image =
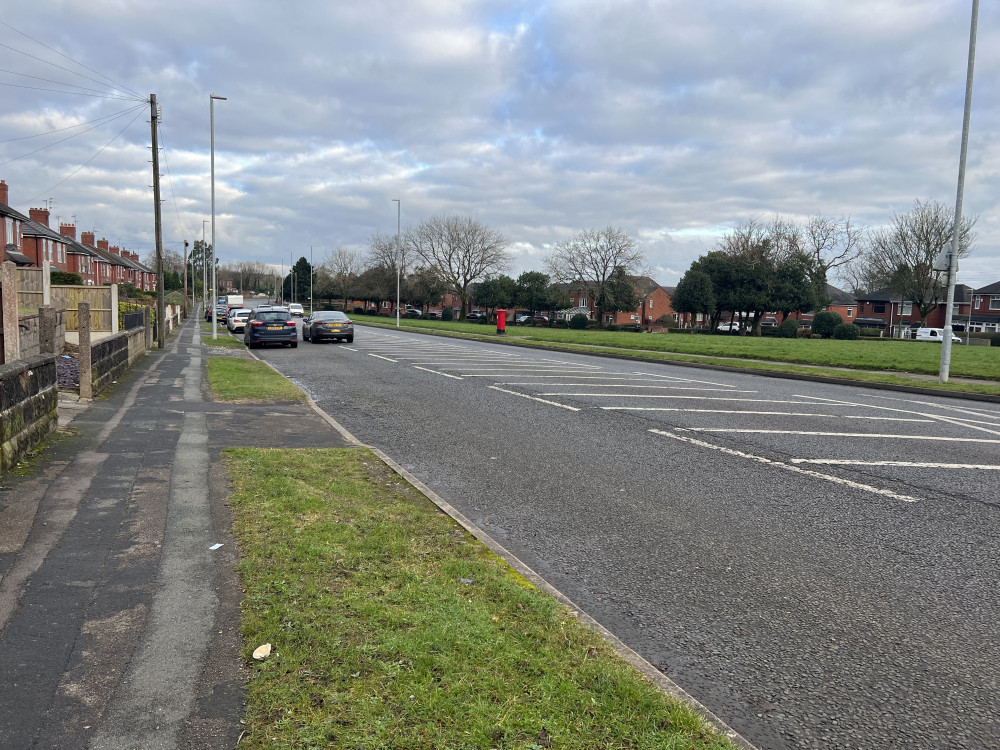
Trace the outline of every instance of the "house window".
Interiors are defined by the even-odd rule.
[[[904,302],[902,305],[902,309],[901,316],[908,316],[912,314],[912,302]]]
[[[14,223],[12,218],[6,216],[5,223],[5,244],[19,244],[14,233]]]
[[[989,310],[1000,310],[1000,295],[991,295],[990,299]]]
[[[850,318],[854,316],[854,308],[852,307],[847,307],[847,317]]]
[[[586,297],[580,297],[578,306],[583,307],[587,306],[588,302]]]
[[[978,309],[981,303],[981,298],[977,296],[973,297],[973,301],[972,305],[973,309]]]
[[[873,303],[873,312],[876,314],[885,314],[886,310],[886,307],[884,303]]]
[[[653,301],[654,300],[650,299],[648,301],[648,309],[652,310],[653,308]]]

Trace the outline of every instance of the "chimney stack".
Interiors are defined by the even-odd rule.
[[[76,239],[76,228],[75,224],[60,223],[59,233],[63,236],[68,237],[74,240]]]
[[[4,204],[9,206],[8,191],[8,186],[4,180],[0,179],[0,203]]]
[[[108,252],[109,250],[109,241],[105,238],[101,238],[103,239],[97,241],[96,247],[101,250]]]
[[[88,245],[94,247],[95,245],[95,232],[89,232],[85,231],[81,233],[81,244]]]
[[[31,220],[41,224],[46,227],[48,227],[49,217],[49,210],[46,208],[29,208],[29,216]]]
[[[114,255],[119,256],[121,255],[119,246],[109,246],[108,251]]]

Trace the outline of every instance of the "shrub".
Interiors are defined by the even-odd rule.
[[[865,337],[881,338],[883,333],[883,329],[875,328],[860,328],[860,336]]]
[[[557,319],[551,322],[551,326],[558,328],[567,328],[568,324],[566,320],[562,319]]]
[[[793,318],[787,318],[778,326],[777,335],[782,338],[796,338],[799,327],[799,322]]]
[[[573,315],[569,322],[569,328],[576,330],[581,330],[585,329],[590,321],[589,320],[588,316],[582,313],[578,313]]]
[[[1000,346],[1000,333],[996,333],[991,335],[990,336],[991,346]]]
[[[353,308],[353,314],[356,315],[360,315],[365,314],[365,310],[363,307],[357,306]]]
[[[860,338],[860,328],[854,324],[846,323],[841,323],[835,327],[833,334],[833,338],[839,340],[856,340]]]
[[[843,324],[843,319],[838,313],[831,311],[822,311],[815,314],[812,324],[812,332],[817,334],[825,338],[830,338],[833,334],[837,326]]]
[[[454,315],[453,311],[451,307],[443,307],[442,312],[441,319],[444,321],[451,321],[454,319]]]
[[[796,338],[807,339],[812,338],[812,331],[808,328],[804,328],[800,327],[796,332]]]
[[[50,271],[50,283],[56,285],[68,285],[83,286],[83,281],[82,276],[76,273],[57,270]]]

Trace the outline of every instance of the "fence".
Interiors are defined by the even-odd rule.
[[[17,268],[17,288],[18,310],[23,313],[36,313],[46,303],[45,296],[45,282],[48,277],[47,262],[45,268],[29,267]]]
[[[90,327],[92,331],[109,331],[116,332],[118,328],[117,303],[117,284],[109,287],[99,286],[75,286],[53,285],[51,289],[51,303],[54,308],[66,310],[66,328],[70,331],[79,331],[78,309],[81,302],[87,303],[90,307]]]

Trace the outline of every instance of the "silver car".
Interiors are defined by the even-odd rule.
[[[342,340],[352,344],[354,337],[354,328],[352,320],[342,311],[316,311],[303,320],[302,331],[303,340],[316,343],[325,339]]]

